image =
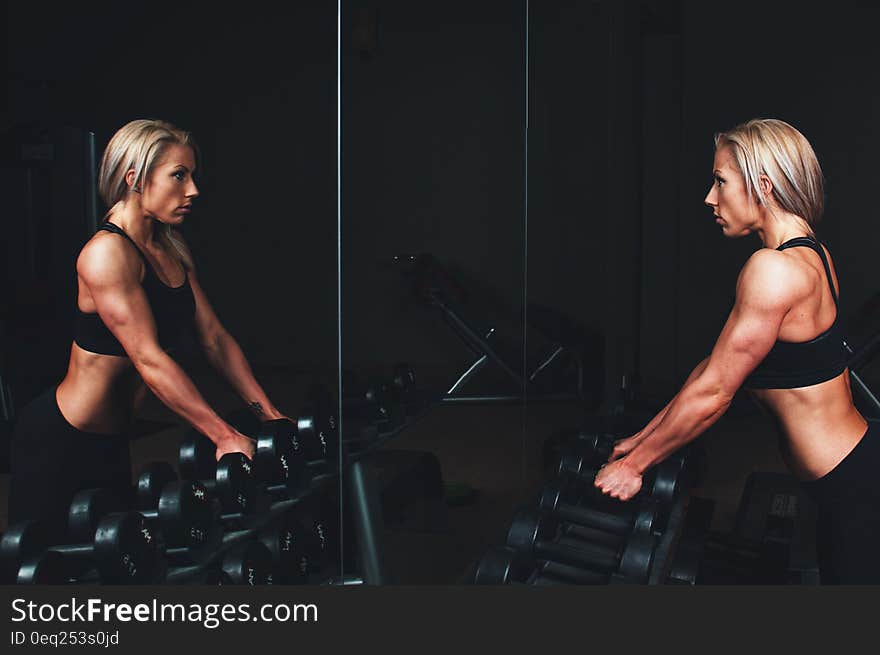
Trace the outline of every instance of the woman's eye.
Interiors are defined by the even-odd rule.
[[[181,171],[177,171],[172,174],[172,176],[179,181],[183,181],[185,178],[185,173]]]
[[[715,182],[718,187],[720,188],[724,182],[723,180],[719,178],[715,178]]]

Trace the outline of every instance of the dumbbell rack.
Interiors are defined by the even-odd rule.
[[[338,468],[313,477],[309,486],[292,498],[274,503],[267,512],[250,520],[246,529],[227,534],[215,553],[202,564],[175,571],[167,578],[169,582],[185,584],[189,580],[197,580],[204,571],[223,557],[224,553],[239,544],[248,540],[292,507],[314,495],[338,485],[341,498],[346,498],[350,504],[349,513],[353,525],[358,571],[354,574],[343,570],[345,558],[340,556],[341,567],[335,571],[322,571],[310,577],[309,582],[342,585],[362,584],[377,585],[387,584],[392,578],[386,561],[382,536],[383,522],[378,480],[368,464],[371,456],[404,430],[419,421],[430,412],[438,399],[418,397],[414,392],[406,406],[392,403],[387,421],[381,424],[362,419],[346,419],[344,414],[338,425],[341,438]]]
[[[396,428],[382,433],[374,426],[362,426],[342,441],[344,455],[338,471],[325,473],[312,478],[310,485],[291,498],[273,503],[267,512],[250,519],[246,529],[238,530],[225,535],[217,549],[202,563],[170,571],[165,581],[172,584],[184,584],[197,579],[207,570],[222,559],[225,553],[236,546],[251,539],[292,507],[336,484],[344,484],[352,503],[351,513],[353,520],[361,570],[360,576],[353,577],[340,570],[338,576],[324,570],[310,576],[309,582],[319,583],[328,581],[332,584],[385,584],[389,579],[381,537],[382,531],[381,509],[377,482],[366,464],[370,454],[420,417],[416,416],[405,422],[392,421]],[[370,444],[355,451],[346,452],[346,446],[362,443]]]

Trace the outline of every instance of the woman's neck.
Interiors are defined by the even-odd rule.
[[[806,220],[794,214],[777,209],[775,210],[765,209],[765,219],[762,227],[757,232],[762,241],[764,247],[775,249],[780,245],[794,238],[806,236],[813,237],[813,232]]]
[[[139,204],[129,201],[120,203],[111,210],[108,220],[120,227],[138,246],[147,247],[154,245],[154,240],[157,236],[155,221],[152,217],[145,214]]]

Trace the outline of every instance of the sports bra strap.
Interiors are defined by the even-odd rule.
[[[146,257],[134,241],[120,227],[108,221],[98,227],[98,231],[107,231],[124,236],[134,247],[143,260],[145,264],[150,265]]]
[[[782,250],[793,247],[806,246],[811,248],[818,253],[822,261],[826,274],[833,299],[836,307],[838,307],[838,297],[834,287],[830,266],[825,253],[819,242],[812,238],[808,237],[796,237],[780,245],[777,250]]]

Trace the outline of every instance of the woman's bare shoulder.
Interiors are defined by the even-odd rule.
[[[88,240],[79,253],[76,265],[77,273],[87,282],[110,282],[116,279],[123,280],[133,276],[139,280],[141,271],[141,260],[133,245],[128,243],[124,236],[105,231],[99,231]]]

